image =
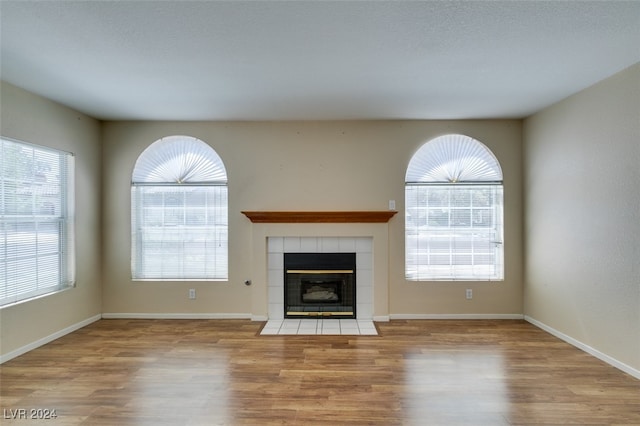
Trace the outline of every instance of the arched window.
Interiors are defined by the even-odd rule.
[[[405,275],[408,280],[499,280],[504,279],[503,250],[503,185],[501,168],[493,153],[482,143],[468,136],[454,134],[439,137],[424,144],[411,159],[405,176],[405,204],[406,208],[405,227]]]
[[[133,171],[131,188],[132,222],[132,278],[137,279],[162,280],[228,280],[228,198],[226,169],[220,157],[210,146],[198,139],[186,136],[169,136],[154,142],[138,157]]]

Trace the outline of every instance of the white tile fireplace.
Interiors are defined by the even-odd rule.
[[[250,217],[253,212],[242,212],[252,219],[251,235],[252,241],[251,266],[252,319],[259,321],[284,319],[284,253],[308,253],[349,252],[356,253],[356,320],[389,321],[389,232],[388,217],[384,221],[364,222],[337,223],[333,222],[263,222]],[[396,212],[390,212],[389,217]]]
[[[284,319],[284,253],[356,253],[356,319],[373,319],[373,237],[282,237],[272,236],[267,238],[267,256],[268,278],[267,282],[268,314],[268,319]]]

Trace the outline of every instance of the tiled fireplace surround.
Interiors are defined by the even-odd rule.
[[[372,257],[373,239],[368,237],[267,237],[267,253],[268,277],[267,282],[268,304],[268,319],[284,319],[284,275],[283,264],[284,253],[356,253],[356,319],[366,319],[371,320],[373,316],[373,270]]]
[[[257,320],[271,320],[284,318],[284,253],[291,252],[347,252],[356,253],[356,318],[361,320],[388,321],[388,223],[382,223],[293,223],[254,223],[252,227],[253,251],[253,260],[252,319]]]

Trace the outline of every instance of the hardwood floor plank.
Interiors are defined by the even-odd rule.
[[[380,336],[259,336],[262,324],[245,320],[119,320],[101,320],[0,366],[0,410],[2,424],[42,424],[42,420],[10,418],[21,410],[55,409],[57,416],[50,424],[63,425],[423,425],[552,425],[569,424],[592,425],[640,425],[640,381],[618,370],[523,321],[483,321],[400,320],[377,324]]]

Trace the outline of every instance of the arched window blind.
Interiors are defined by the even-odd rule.
[[[154,142],[137,159],[132,176],[132,278],[137,279],[160,280],[228,280],[228,198],[226,169],[220,157],[210,146],[198,139],[186,136],[169,136]]]
[[[503,185],[501,168],[493,153],[482,143],[468,136],[455,134],[442,136],[427,142],[414,154],[408,166],[405,179],[405,251],[405,275],[408,280],[500,280],[504,279],[503,250]]]

